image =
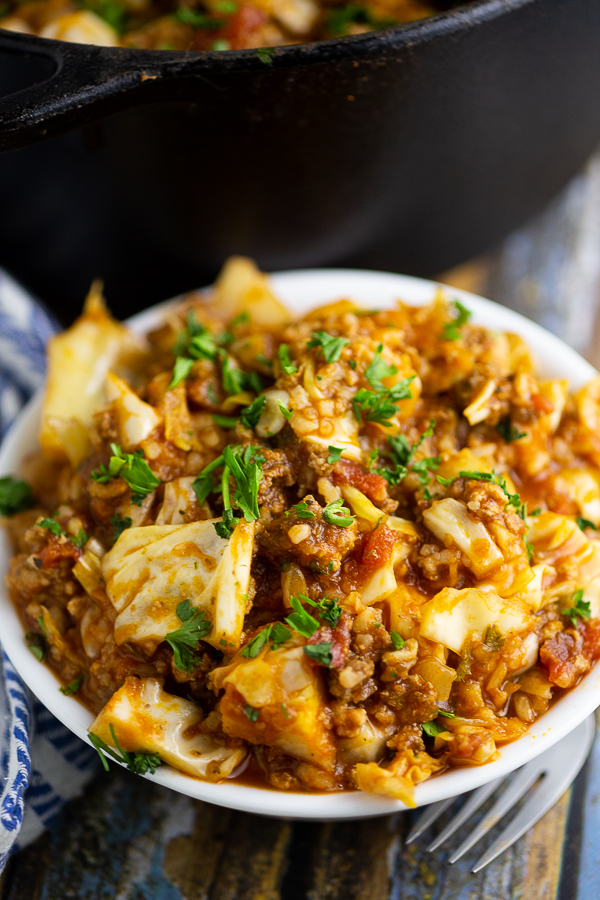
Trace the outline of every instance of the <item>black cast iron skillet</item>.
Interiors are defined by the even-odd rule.
[[[0,155],[0,260],[69,319],[76,311],[92,277],[103,276],[112,308],[122,316],[180,290],[208,281],[229,253],[249,254],[267,269],[322,265],[356,265],[429,275],[450,266],[490,246],[544,204],[581,165],[600,139],[600,3],[587,0],[482,0],[430,19],[360,36],[276,49],[266,63],[256,52],[186,53],[79,46],[0,31],[0,150],[11,151]]]

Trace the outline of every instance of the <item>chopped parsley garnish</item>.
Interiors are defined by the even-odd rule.
[[[531,563],[534,557],[535,553],[534,547],[531,543],[524,539],[524,542],[528,557],[529,562]]]
[[[83,679],[83,672],[75,679],[66,685],[60,688],[60,692],[66,696],[69,696],[77,693],[81,686]]]
[[[60,536],[62,535],[68,538],[79,550],[83,550],[84,547],[88,540],[88,536],[83,529],[80,529],[76,536],[72,536],[66,533],[55,519],[46,517],[39,522],[39,527],[47,529],[56,536]]]
[[[137,450],[132,453],[124,453],[117,444],[111,443],[110,447],[113,454],[110,458],[108,467],[102,465],[91,473],[91,477],[99,483],[107,483],[112,478],[121,476],[131,489],[130,501],[133,505],[141,506],[144,498],[155,490],[161,483],[160,479],[155,476],[147,462],[143,458],[143,450]]]
[[[293,411],[287,408],[283,403],[279,401],[278,406],[280,411],[286,420],[291,420],[293,413]]]
[[[54,535],[59,536],[65,534],[59,523],[54,519],[45,517],[40,521],[39,526],[48,530]]]
[[[188,376],[194,364],[194,359],[178,356],[175,361],[172,378],[167,388],[167,391],[172,390],[184,381]]]
[[[282,371],[289,375],[293,374],[297,372],[297,367],[292,363],[289,352],[289,346],[286,344],[280,344],[278,351],[278,358]]]
[[[465,681],[467,675],[471,674],[471,653],[469,648],[463,654],[460,662],[456,670],[456,681],[461,682]]]
[[[454,300],[453,304],[457,313],[453,321],[445,324],[443,329],[442,336],[445,341],[453,341],[458,340],[461,336],[459,329],[468,322],[471,317],[472,313],[462,304],[458,300]]]
[[[331,668],[332,660],[332,642],[324,642],[317,644],[305,645],[303,649],[306,656],[307,656],[321,666]]]
[[[30,508],[33,504],[32,490],[29,484],[23,480],[18,480],[9,475],[0,478],[0,515],[5,516],[10,516]]]
[[[381,355],[384,346],[380,343],[372,360],[369,366],[365,371],[365,376],[376,392],[386,392],[386,387],[382,384],[382,379],[397,374],[397,367],[393,365],[388,366],[384,361]]]
[[[276,649],[282,644],[291,638],[291,631],[283,624],[278,622],[273,624],[269,624],[259,632],[241,652],[241,656],[245,658],[255,658],[270,639],[273,644],[273,648]]]
[[[390,632],[390,637],[395,650],[400,650],[405,646],[405,642],[401,635],[395,631]]]
[[[259,518],[258,499],[258,492],[262,475],[262,464],[265,458],[260,455],[260,448],[249,444],[245,448],[240,445],[227,445],[220,456],[207,466],[197,477],[193,483],[193,487],[200,504],[204,503],[215,486],[213,471],[222,466],[221,487],[224,508],[222,522],[215,523],[214,527],[220,537],[228,540],[236,524],[235,508],[239,508],[248,523]],[[235,487],[232,499],[230,489],[230,476],[234,479]]]
[[[452,710],[447,710],[439,709],[438,711],[438,715],[443,717],[452,718],[456,718],[456,713]]]
[[[505,639],[502,633],[496,624],[487,626],[484,637],[484,644],[493,651],[501,650],[505,643]]]
[[[270,66],[273,64],[272,56],[274,52],[274,48],[266,47],[263,48],[259,48],[254,51],[259,60],[264,64]]]
[[[439,725],[433,720],[422,724],[422,728],[426,735],[434,738],[446,730],[443,726]]]
[[[213,414],[212,417],[213,421],[220,427],[226,429],[230,429],[235,428],[239,420],[238,417],[231,417],[218,414]]]
[[[329,454],[327,458],[327,464],[332,465],[340,461],[343,450],[342,448],[338,448],[330,445],[328,448]]]
[[[177,357],[189,356],[193,359],[203,359],[214,361],[221,352],[212,335],[205,326],[199,323],[194,310],[190,309],[187,314],[186,321],[186,327],[178,336],[173,349],[173,353]]]
[[[254,723],[258,720],[260,712],[258,709],[254,708],[248,704],[245,704],[244,711],[246,715],[250,722]]]
[[[131,527],[133,523],[130,516],[122,517],[117,512],[111,516],[110,523],[114,530],[113,545],[125,530]]]
[[[412,398],[410,385],[416,376],[412,376],[401,380],[391,389],[382,391],[372,391],[362,388],[357,392],[352,400],[353,409],[357,420],[361,422],[361,412],[365,414],[366,421],[376,422],[387,427],[391,426],[390,419],[398,412],[397,403],[402,400]]]
[[[341,614],[341,610],[337,598],[330,598],[326,597],[319,601],[313,601],[305,595],[300,595],[304,601],[309,603],[313,607],[318,610],[318,614],[320,619],[335,628],[339,621]]]
[[[209,633],[213,624],[207,619],[205,610],[194,609],[188,598],[178,604],[176,611],[178,617],[183,624],[179,629],[166,635],[165,640],[171,647],[173,651],[173,661],[176,668],[190,674],[193,670],[197,660],[194,652],[199,641]]]
[[[327,363],[331,363],[338,360],[344,347],[349,343],[349,339],[340,337],[336,338],[324,331],[312,332],[312,338],[307,344],[308,349],[319,347],[322,354]]]
[[[39,662],[43,660],[47,647],[46,641],[43,635],[30,631],[25,634],[25,641],[29,649]]]
[[[497,430],[506,443],[516,441],[527,436],[527,432],[519,431],[518,427],[512,424],[510,418],[508,417],[500,421],[496,426]]]
[[[295,511],[297,518],[302,519],[310,519],[315,518],[315,514],[305,500],[295,505],[291,508]],[[287,510],[285,514],[286,518],[291,514],[291,510]]]
[[[343,527],[347,527],[351,525],[355,517],[343,504],[345,502],[340,498],[328,504],[323,510],[323,518],[326,523],[333,526]]]
[[[591,529],[597,532],[598,528],[594,523],[587,519],[582,517],[578,517],[576,521],[579,528],[583,531],[587,529]],[[533,515],[534,513],[529,514]]]
[[[305,595],[301,594],[290,598],[290,603],[294,612],[287,617],[284,622],[304,637],[309,638],[317,631],[320,626],[317,620],[306,611],[302,605],[301,600],[311,603]]]
[[[240,418],[243,425],[248,428],[251,429],[255,428],[267,402],[267,396],[263,395],[258,397],[248,406],[241,412]]]
[[[114,727],[111,722],[109,728],[116,750],[106,744],[103,740],[93,733],[89,733],[90,741],[99,754],[105,770],[109,770],[108,762],[105,753],[117,761],[125,764],[127,768],[135,774],[143,775],[150,771],[152,775],[161,764],[161,760],[157,753],[149,753],[124,751],[115,735]]]
[[[573,628],[577,628],[577,619],[580,618],[585,620],[589,620],[591,616],[590,602],[583,600],[584,590],[580,589],[573,594],[571,598],[573,605],[569,608],[561,610],[561,615],[565,616],[571,620]]]
[[[433,434],[436,420],[432,420],[417,442],[411,447],[403,434],[388,437],[388,449],[382,453],[391,460],[391,466],[379,468],[374,471],[383,476],[390,484],[395,485],[400,483],[407,475],[410,467],[418,476],[420,483],[424,485],[428,484],[429,480],[428,469],[438,469],[441,461],[441,457],[431,457],[420,460],[413,465],[412,461],[416,452],[427,438]]]
[[[224,20],[213,18],[205,13],[195,10],[190,7],[185,6],[180,8],[173,14],[175,19],[183,24],[188,25],[196,29],[209,30],[217,30],[223,27],[227,24]]]
[[[234,364],[232,357],[225,355],[222,362],[221,371],[221,376],[223,388],[228,395],[236,395],[240,393],[244,390],[244,372]]]

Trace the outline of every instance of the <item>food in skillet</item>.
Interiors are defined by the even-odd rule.
[[[250,2],[235,0],[206,0],[198,2],[135,0],[13,0],[0,1],[0,27],[60,40],[109,46],[177,50],[223,50],[268,47],[363,33],[427,17],[458,4],[441,0],[369,0],[346,3],[333,0],[254,0]],[[263,61],[270,62],[266,54]]]
[[[294,320],[250,261],[233,259],[208,295],[191,295],[165,313],[164,323],[143,341],[111,318],[96,287],[76,325],[51,341],[40,437],[43,453],[25,462],[22,482],[7,477],[0,482],[1,509],[16,546],[7,581],[33,653],[57,672],[64,687],[98,715],[89,730],[95,745],[143,774],[166,762],[188,775],[218,781],[243,769],[281,790],[333,791],[353,787],[413,803],[413,786],[448,767],[480,765],[495,759],[499,745],[514,740],[595,663],[600,647],[600,378],[570,397],[566,381],[539,379],[523,340],[469,323],[469,309],[440,295],[427,307],[368,311],[345,298]]]

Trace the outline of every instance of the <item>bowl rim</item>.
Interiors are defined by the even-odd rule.
[[[469,292],[417,278],[374,271],[340,269],[308,269],[276,273],[271,277],[275,293],[297,313],[347,295],[362,304],[376,308],[399,298],[415,306],[430,302],[440,286],[450,299],[458,299],[473,311],[473,322],[504,331],[514,331],[524,337],[537,359],[543,376],[569,378],[571,388],[577,388],[598,374],[595,369],[570,347],[538,325],[515,312]],[[323,794],[286,792],[247,786],[228,780],[215,784],[186,776],[165,765],[145,778],[197,799],[236,810],[278,817],[320,820],[356,819],[389,814],[406,808],[401,802],[357,791]],[[558,700],[519,740],[500,748],[499,759],[480,767],[452,769],[415,787],[415,800],[419,806],[451,797],[502,777],[539,755],[573,730],[600,705],[600,665],[592,669],[577,686]],[[33,656],[23,641],[23,627],[3,585],[0,589],[0,630],[6,651],[21,678],[44,705],[69,729],[88,743],[87,728],[95,718],[81,703],[60,693],[56,674]],[[42,400],[40,389],[20,413],[0,447],[0,475],[18,471],[22,455],[34,448]],[[181,301],[181,296],[148,309],[126,321],[135,331],[143,332],[160,320],[168,308]],[[0,537],[0,566],[5,570],[12,551],[4,528]]]

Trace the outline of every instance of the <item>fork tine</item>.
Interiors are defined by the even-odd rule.
[[[519,770],[509,787],[500,797],[492,808],[479,823],[476,827],[449,859],[449,863],[454,863],[461,857],[491,829],[502,817],[508,810],[512,808],[537,779],[544,770],[536,759]]]
[[[405,845],[408,845],[417,839],[454,801],[457,797],[452,797],[439,801],[426,806],[407,836],[404,841]]]
[[[433,852],[443,843],[481,806],[503,781],[503,776],[479,788],[472,793],[455,816],[427,848],[428,852]]]
[[[585,762],[595,735],[595,725],[592,719],[588,719],[569,736],[539,758],[545,762],[546,776],[543,782],[487,851],[477,862],[472,870],[473,874],[478,872],[508,848],[531,827],[557,802],[573,781]]]

